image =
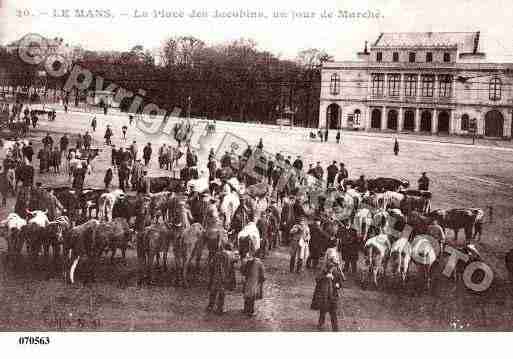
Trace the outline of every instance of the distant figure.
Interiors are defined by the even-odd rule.
[[[327,128],[325,131],[325,142],[328,142],[328,138],[329,132]]]
[[[340,143],[341,135],[340,131],[341,130],[337,131],[336,140],[338,145]]]
[[[134,117],[134,115],[130,114],[129,117],[129,125],[132,126]]]
[[[61,137],[60,141],[60,145],[61,155],[68,151],[67,150],[69,145],[69,140],[66,133]]]
[[[86,151],[90,149],[92,141],[92,137],[87,130],[83,137],[84,148]]]
[[[318,132],[318,136],[321,142],[323,141],[323,137],[324,137],[322,132],[319,128]]]
[[[126,141],[126,137],[127,129],[128,129],[126,125],[125,124],[122,128],[122,132],[123,136],[122,138],[125,142]]]
[[[418,181],[418,189],[424,191],[428,191],[429,189],[429,185],[430,181],[426,174],[426,172],[422,172],[422,174]]]
[[[147,142],[149,143],[143,148],[143,156],[146,168],[149,165],[152,153],[152,150],[151,143]]]
[[[394,154],[397,156],[399,152],[399,144],[397,138],[395,138],[394,149]]]
[[[92,121],[91,122],[91,127],[93,132],[95,132],[97,126],[97,122],[96,117],[93,117]]]
[[[263,150],[263,140],[261,137],[257,146],[258,149]]]
[[[82,136],[79,134],[78,134],[76,142],[76,148],[79,150],[83,149],[82,148],[82,144],[83,144],[82,140]]]

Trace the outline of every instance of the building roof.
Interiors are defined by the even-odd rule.
[[[372,46],[377,47],[457,47],[460,53],[470,53],[474,52],[474,48],[479,46],[479,32],[392,32],[388,33],[381,33],[376,41]]]

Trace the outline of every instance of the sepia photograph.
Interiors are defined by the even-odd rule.
[[[284,332],[291,333],[346,332],[340,338],[355,332],[454,332],[509,332],[513,326],[513,36],[511,3],[499,0],[419,1],[411,0],[237,2],[232,0],[178,2],[158,0],[138,1],[0,0],[0,333],[16,335],[9,342],[16,347],[50,347],[58,335],[136,332],[193,333],[173,340],[192,340],[203,332]]]

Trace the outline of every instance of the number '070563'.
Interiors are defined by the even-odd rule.
[[[49,337],[25,336],[21,336],[18,340],[18,344],[23,345],[45,345],[50,344],[50,339]]]

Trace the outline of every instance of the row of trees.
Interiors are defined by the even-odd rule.
[[[137,45],[127,52],[105,52],[85,51],[79,60],[74,61],[88,69],[94,74],[104,78],[104,88],[111,82],[135,93],[140,88],[146,92],[145,101],[155,103],[164,108],[171,110],[176,106],[183,109],[194,117],[204,117],[238,121],[257,121],[267,123],[273,123],[285,114],[294,112],[295,124],[305,126],[316,126],[318,118],[320,83],[320,67],[323,61],[331,60],[330,56],[323,51],[312,49],[301,51],[294,61],[283,59],[267,51],[258,50],[256,42],[248,39],[241,39],[220,45],[209,45],[197,38],[189,36],[170,37],[165,41],[158,56]],[[65,76],[60,79],[49,79],[46,84],[53,88],[60,88],[65,80]],[[34,80],[34,70],[30,77],[25,65],[21,71],[27,76],[22,76],[25,84],[30,79]],[[128,109],[131,100],[121,104],[122,109]],[[13,56],[0,48],[0,56]],[[10,70],[12,80],[18,78]],[[91,85],[91,90],[95,89],[94,81]]]

